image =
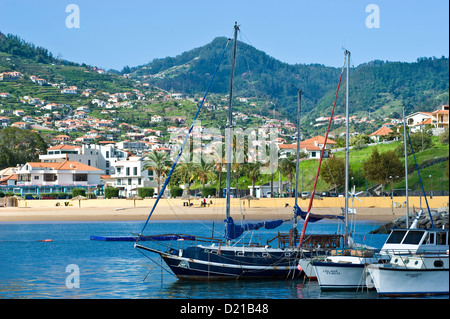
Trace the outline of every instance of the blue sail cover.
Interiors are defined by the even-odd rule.
[[[316,222],[321,220],[325,218],[326,219],[339,219],[344,220],[344,216],[336,215],[323,215],[313,214],[311,213],[309,217],[309,222]],[[300,217],[305,220],[307,215],[307,212],[302,211],[300,207],[297,205],[295,205],[294,208],[294,214],[296,217]]]
[[[224,220],[225,224],[225,239],[235,239],[242,235],[243,232],[253,230],[257,230],[262,227],[266,229],[272,229],[276,228],[282,224],[285,220],[279,220],[265,221],[254,223],[248,223],[241,225],[236,225],[231,217]]]

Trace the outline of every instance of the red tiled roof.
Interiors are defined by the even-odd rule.
[[[381,136],[388,135],[388,134],[393,132],[392,130],[384,126],[381,127],[381,128],[374,132],[369,135],[370,136]]]

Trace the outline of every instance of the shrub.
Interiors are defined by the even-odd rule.
[[[105,198],[109,199],[110,198],[114,197],[118,197],[119,193],[119,189],[114,187],[107,187],[105,190]]]
[[[138,188],[138,196],[143,197],[141,198],[149,197],[153,197],[154,192],[154,188],[150,187],[140,187],[142,188]]]
[[[217,191],[215,187],[211,186],[206,186],[202,188],[202,193],[203,197],[214,196],[215,196]]]
[[[85,189],[78,188],[76,189],[72,189],[72,196],[75,197],[80,195],[82,196],[86,196],[86,194]]]
[[[178,186],[175,186],[170,189],[171,198],[172,197],[178,197],[182,196],[183,190],[182,188]]]

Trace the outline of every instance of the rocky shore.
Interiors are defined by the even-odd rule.
[[[449,228],[449,208],[445,207],[437,210],[431,210],[431,215],[433,222],[435,228]],[[406,228],[406,216],[403,216],[396,219],[381,226],[377,229],[370,233],[377,234],[385,234],[389,233],[391,228]],[[417,228],[422,229],[431,229],[432,225],[429,214],[425,208],[420,216],[417,224]],[[409,221],[408,225],[412,224],[417,215],[416,212],[409,214]]]

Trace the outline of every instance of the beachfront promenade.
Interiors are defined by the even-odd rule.
[[[71,206],[90,208],[101,207],[101,208],[112,207],[152,207],[156,199],[147,198],[142,200],[114,199],[106,199],[72,200],[18,200],[18,207],[49,208],[63,206],[67,203]],[[293,207],[295,201],[294,198],[263,198],[255,200],[235,199],[231,199],[231,206],[236,207],[269,208],[276,208]],[[406,197],[387,197],[361,197],[354,200],[354,207],[359,208],[398,208],[405,207]],[[344,207],[345,197],[327,197],[320,199],[314,199],[313,203],[313,207],[333,208],[334,207]],[[450,199],[446,196],[433,196],[433,198],[427,198],[430,208],[448,207]],[[183,207],[189,200],[180,198],[170,199],[161,198],[158,204],[160,206],[176,206]],[[413,197],[409,196],[409,206],[417,208],[421,207],[426,208],[426,203],[424,197],[415,196]],[[207,198],[208,207],[225,207],[225,198]],[[310,198],[303,199],[299,198],[298,201],[300,207],[306,209],[309,204]],[[201,199],[197,198],[191,198],[190,203],[195,207],[200,207]],[[352,207],[352,201],[350,197],[348,206]]]
[[[124,199],[57,200],[18,200],[18,207],[4,207],[0,198],[0,222],[31,221],[111,221],[146,220],[155,199],[132,200]],[[159,202],[151,220],[224,220],[225,199],[207,199],[208,206],[202,208],[200,198],[190,200],[192,206],[187,206],[187,199],[167,199],[163,198]],[[294,198],[264,198],[256,200],[245,200],[231,199],[231,217],[238,219],[242,218],[249,219],[288,219],[293,217]],[[403,205],[406,197],[361,197],[361,202],[355,199],[354,204],[357,212],[356,219],[361,220],[368,220],[391,221],[406,214],[406,209]],[[341,214],[344,206],[344,197],[332,198],[314,199],[312,212],[319,214]],[[435,196],[427,201],[432,211],[444,208],[448,209],[449,200],[448,196]],[[409,197],[409,212],[418,211],[422,207],[426,212],[426,204],[423,197]],[[305,212],[309,204],[309,199],[299,199],[299,205]],[[352,207],[351,199],[348,207]]]

